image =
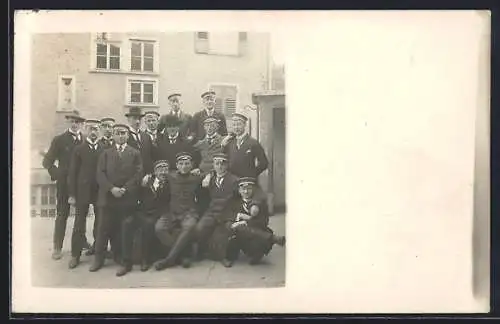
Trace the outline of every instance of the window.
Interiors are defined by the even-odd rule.
[[[121,50],[119,46],[115,44],[107,43],[96,43],[96,69],[113,70],[120,70],[120,58]]]
[[[48,210],[46,209],[42,209],[41,212],[41,217],[43,218],[47,218],[48,216]]]
[[[75,106],[76,94],[75,77],[68,75],[59,75],[58,90],[59,88],[58,106],[59,110],[73,110]]]
[[[35,205],[37,204],[36,187],[32,187],[34,188],[31,188],[31,205]]]
[[[34,209],[32,209],[31,212],[31,217],[33,218],[37,216],[37,211]]]
[[[48,216],[51,218],[55,218],[56,216],[56,209],[52,208],[53,209],[49,209],[48,212]]]
[[[154,72],[155,60],[155,42],[151,41],[131,41],[131,65],[130,67],[131,71],[140,72]]]
[[[215,110],[220,112],[227,116],[229,116],[236,111],[237,103],[237,85],[213,85],[209,88],[214,91],[215,91],[216,95],[216,99]]]
[[[44,205],[48,205],[49,203],[49,186],[42,186],[41,191],[41,204]]]
[[[49,188],[49,204],[51,205],[55,205],[56,203],[56,189],[55,185],[50,185]]]
[[[150,79],[129,78],[127,81],[127,105],[135,105],[156,106],[158,103],[158,80]]]
[[[221,55],[238,56],[243,54],[245,46],[244,45],[247,40],[247,32],[216,32],[212,33],[206,32],[196,32],[195,39],[195,53]]]

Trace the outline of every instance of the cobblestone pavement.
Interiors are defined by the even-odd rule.
[[[63,258],[56,261],[51,259],[52,236],[54,219],[32,218],[32,285],[39,287],[97,288],[231,288],[260,287],[277,287],[285,285],[285,260],[286,248],[275,246],[269,255],[265,257],[262,264],[255,266],[248,265],[244,256],[239,259],[232,268],[225,268],[220,263],[207,260],[195,263],[188,269],[177,267],[158,272],[153,269],[143,273],[139,270],[139,266],[134,266],[133,271],[123,277],[116,277],[115,273],[118,266],[108,259],[105,265],[99,272],[93,273],[88,271],[92,257],[82,255],[81,264],[75,269],[68,269],[71,232],[73,224],[73,218],[69,218],[63,250]],[[270,226],[278,235],[285,235],[285,214],[280,214],[271,217]],[[87,234],[90,239],[93,220],[89,218],[87,225]]]

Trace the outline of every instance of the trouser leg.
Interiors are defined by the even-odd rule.
[[[57,194],[56,215],[54,231],[53,240],[53,244],[54,250],[59,251],[62,249],[67,224],[67,220],[69,215],[70,210],[70,206],[68,202],[68,197],[65,185],[57,184]]]
[[[135,233],[138,227],[137,224],[137,220],[135,215],[128,215],[130,216],[125,216],[121,222],[121,233],[120,238],[121,236],[122,256],[122,261],[124,265],[132,265],[133,261],[132,259]]]
[[[249,226],[242,226],[237,228],[235,232],[239,243],[241,248],[245,254],[251,258],[255,259],[259,259],[270,251],[273,245],[273,231],[267,228],[265,229],[256,228]]]
[[[208,241],[210,237],[214,231],[216,223],[214,217],[207,215],[202,217],[198,223],[197,223],[195,228],[196,238],[198,245],[198,255],[200,256],[204,255],[208,248]]]
[[[174,244],[167,257],[170,260],[176,260],[182,253],[186,253],[190,250],[190,246],[194,237],[195,231],[196,221],[197,223],[196,217],[188,215],[181,221],[181,230]]]
[[[157,220],[155,224],[155,232],[156,236],[164,247],[168,249],[172,247],[175,242],[175,236],[173,233],[173,228],[174,224],[172,217],[169,215],[164,215]]]
[[[142,262],[147,263],[151,263],[154,253],[155,243],[154,245],[155,239],[155,225],[156,219],[152,218],[142,217],[141,220],[141,234],[142,246],[141,256]]]
[[[112,227],[116,224],[113,224],[115,218],[114,211],[110,208],[99,208],[99,216],[97,226],[97,235],[95,245],[95,256],[97,260],[103,261],[105,256],[105,251],[107,250],[108,242],[111,238],[113,230]]]
[[[85,243],[86,222],[89,206],[88,204],[84,205],[77,205],[76,208],[75,218],[73,226],[71,241],[71,253],[73,257],[80,257],[83,248]]]

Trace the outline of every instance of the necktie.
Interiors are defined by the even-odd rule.
[[[219,187],[220,189],[222,182],[223,178],[222,177],[218,177],[216,180],[216,184],[218,188]]]
[[[122,157],[123,149],[124,151],[123,145],[120,145],[118,148],[118,153],[120,157]]]
[[[245,211],[249,212],[249,206],[250,202],[248,201],[244,201],[243,203],[243,207]]]

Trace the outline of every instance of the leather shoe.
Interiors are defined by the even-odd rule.
[[[61,259],[62,258],[62,254],[61,250],[54,250],[52,254],[52,259],[57,260]]]
[[[123,276],[132,270],[132,266],[130,265],[123,265],[117,270],[116,275],[117,277]]]
[[[273,240],[275,244],[276,244],[283,247],[286,243],[286,240],[284,236],[274,236]]]
[[[176,264],[175,263],[173,260],[167,258],[162,260],[161,260],[156,263],[155,265],[155,269],[158,271],[160,271],[167,268],[172,267]]]
[[[190,268],[191,266],[191,259],[189,257],[185,257],[182,259],[182,263],[181,263],[183,268]]]
[[[103,265],[103,262],[102,262],[95,260],[94,260],[90,268],[89,269],[90,272],[95,272],[101,269]]]
[[[151,265],[150,263],[144,262],[141,265],[140,271],[141,270],[143,272],[148,271],[150,269]]]
[[[80,261],[81,260],[77,257],[72,257],[70,261],[68,266],[70,270],[75,268],[79,265]]]
[[[224,267],[229,268],[233,266],[233,261],[227,260],[229,259],[224,259],[220,262],[222,263]]]
[[[93,246],[89,248],[85,253],[86,256],[91,256],[95,254],[95,250],[94,246]]]

